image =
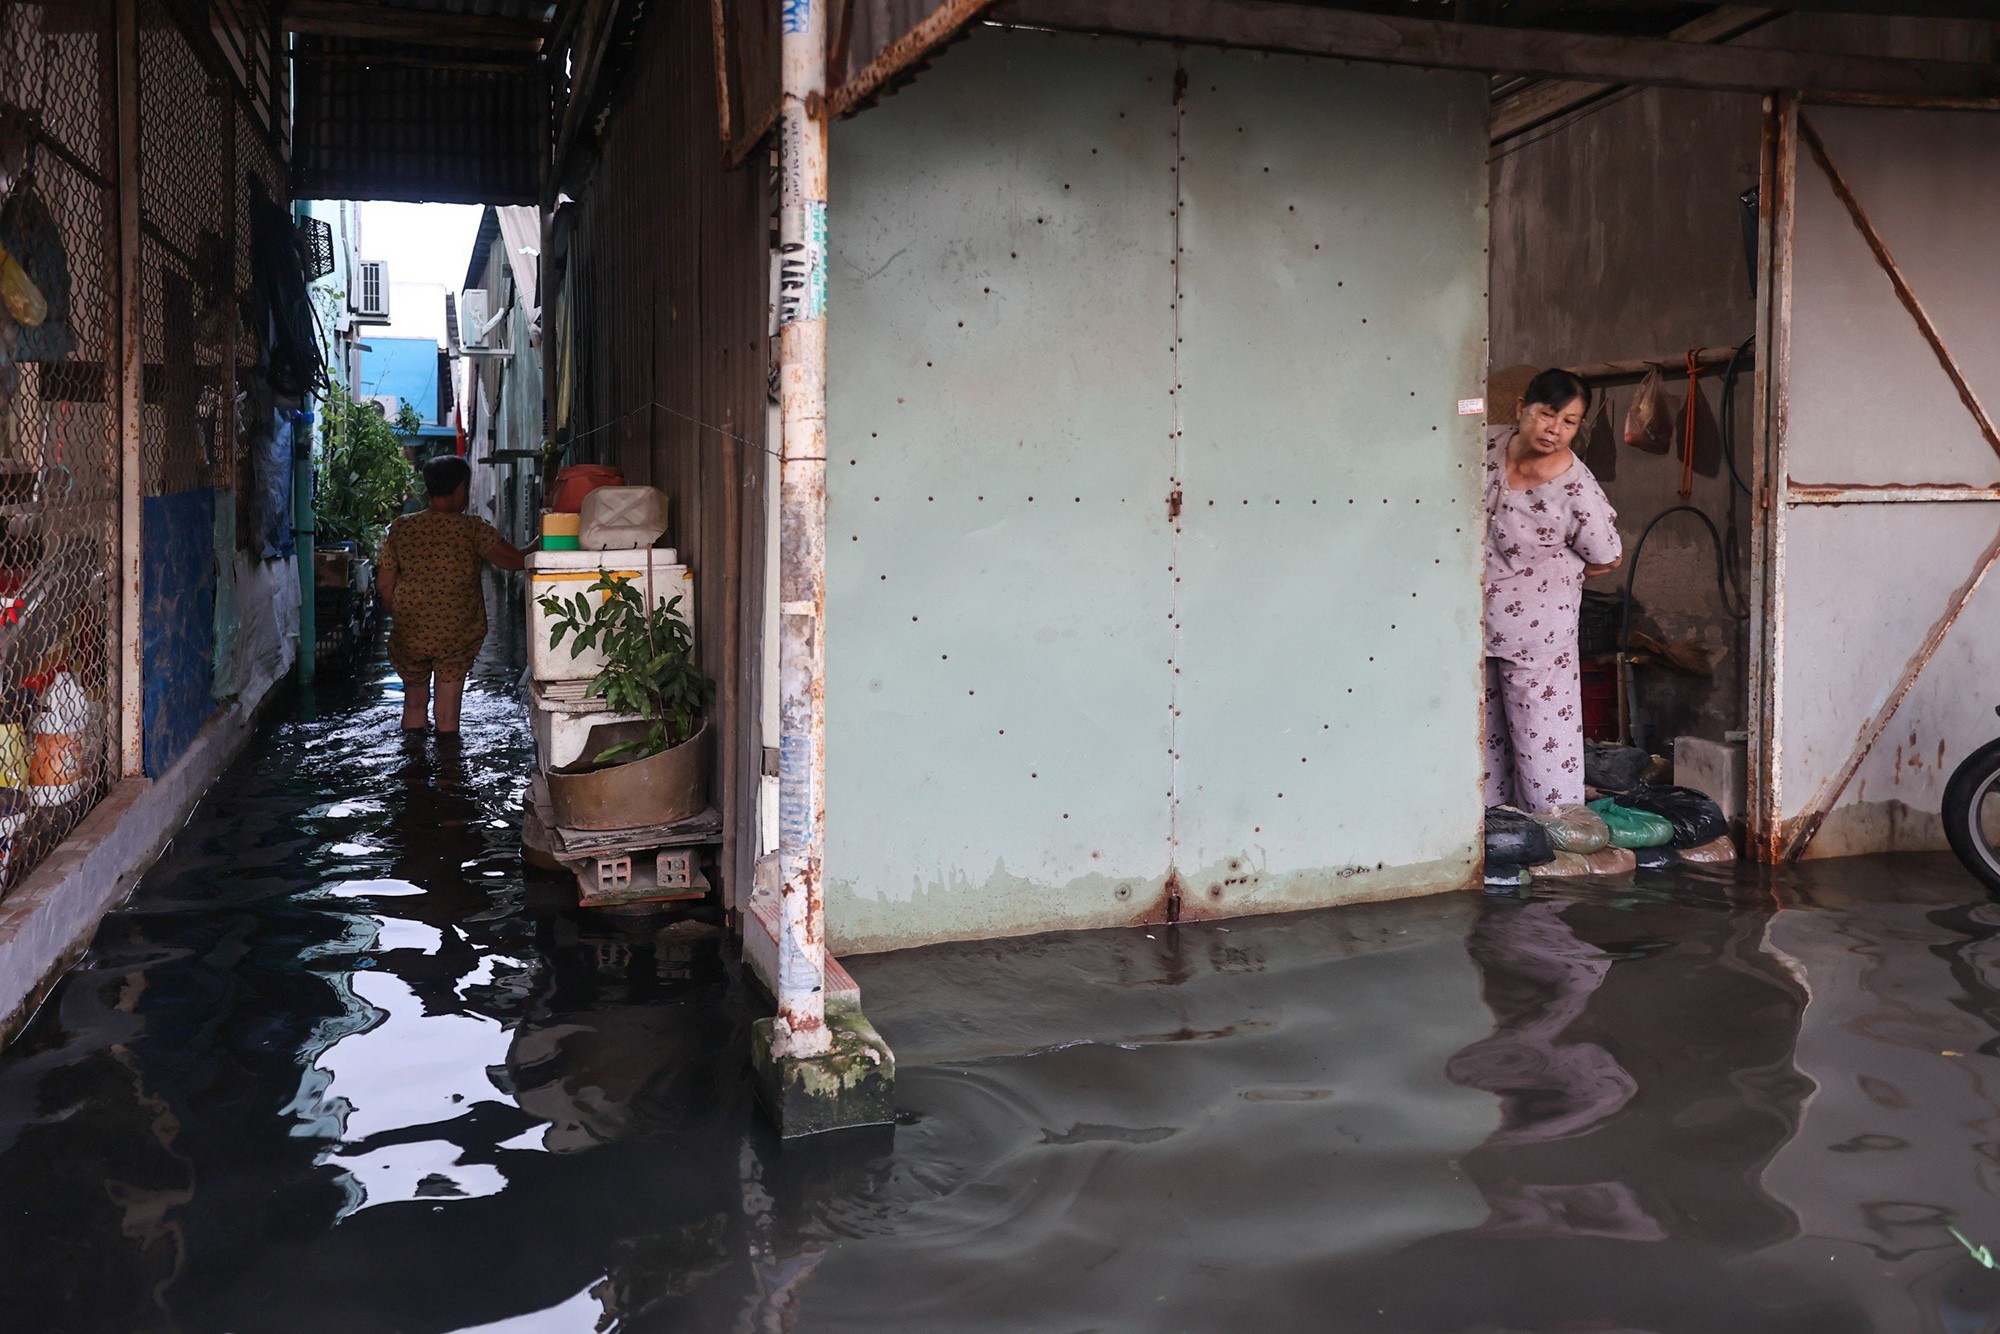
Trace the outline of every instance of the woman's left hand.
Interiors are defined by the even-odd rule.
[[[1622,555],[1607,564],[1586,564],[1584,568],[1584,574],[1586,578],[1594,577],[1614,571],[1622,566],[1623,560]]]

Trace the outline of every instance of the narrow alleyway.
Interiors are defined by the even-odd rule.
[[[752,1107],[744,1057],[752,1000],[713,920],[581,913],[565,884],[521,870],[515,816],[527,757],[518,714],[497,672],[471,700],[463,755],[397,735],[393,687],[383,675],[286,706],[0,1064],[0,1300],[9,1330],[286,1331],[920,1329],[1460,1329],[1843,1330],[1989,1328],[2000,1291],[1978,1248],[2000,1243],[1997,914],[1947,862],[1925,858],[1815,865],[1774,892],[1747,874],[1489,899],[1454,896],[1212,926],[1057,935],[854,961],[902,1067],[902,1124],[889,1136],[780,1148]]]

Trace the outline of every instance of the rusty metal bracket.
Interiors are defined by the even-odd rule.
[[[1832,162],[1822,140],[1803,112],[1797,117],[1800,135],[1890,281],[1900,301],[1907,309],[1990,446],[2000,454],[2000,434],[1935,326],[1847,182]]]

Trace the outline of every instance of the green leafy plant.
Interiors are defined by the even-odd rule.
[[[631,581],[606,572],[585,592],[568,599],[552,592],[537,599],[550,621],[550,648],[558,648],[570,637],[572,655],[597,647],[605,655],[605,665],[588,685],[587,696],[604,700],[613,710],[643,716],[651,725],[645,738],[611,747],[594,757],[600,765],[630,751],[630,759],[643,759],[689,740],[694,734],[715,687],[693,659],[691,630],[679,611],[681,596],[651,607]],[[588,593],[603,595],[593,608]]]
[[[314,511],[319,538],[331,541],[352,540],[371,558],[377,553],[386,528],[401,511],[418,483],[417,473],[407,457],[407,445],[415,439],[419,423],[413,410],[405,403],[395,422],[388,421],[374,405],[354,398],[338,382],[331,387],[322,403]]]

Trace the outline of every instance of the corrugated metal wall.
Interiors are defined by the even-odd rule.
[[[300,37],[295,49],[296,123],[293,153],[296,198],[367,199],[504,204],[536,204],[548,113],[549,83],[539,69],[484,69],[446,63],[450,52],[440,52],[438,65],[380,58],[398,54],[392,45],[346,38]]]
[[[700,619],[694,630],[704,667],[717,682],[717,793],[725,818],[725,894],[732,899],[743,889],[755,851],[755,799],[763,741],[756,733],[755,646],[761,620],[767,444],[769,207],[768,170],[761,157],[735,170],[726,167],[718,127],[712,12],[703,0],[668,0],[651,7],[591,179],[556,216],[555,271],[547,275],[553,319],[565,308],[573,339],[556,341],[574,384],[569,459],[616,462],[631,482],[657,485],[670,496],[668,539],[694,568]]]

